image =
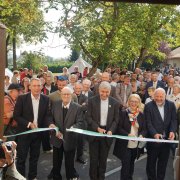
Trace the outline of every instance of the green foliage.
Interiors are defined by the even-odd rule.
[[[79,58],[79,52],[77,50],[73,49],[70,56],[70,61],[74,62],[75,61]]]
[[[78,0],[80,1],[72,0],[67,1],[65,0],[55,0],[56,5],[61,5],[62,9],[61,10],[66,15],[59,19],[59,28],[60,36],[65,36],[70,45],[78,49],[82,49],[85,55],[91,60],[94,67],[105,64],[123,65],[126,66],[131,63],[134,59],[138,59],[138,65],[140,66],[144,58],[148,55],[154,55],[162,59],[166,56],[158,50],[159,44],[162,40],[172,44],[177,43],[179,40],[173,41],[180,34],[176,27],[180,27],[180,12],[178,11],[176,6],[154,5],[148,4],[135,4],[111,2],[101,2]],[[50,4],[50,8],[55,6],[55,4]],[[173,34],[170,32],[175,31]]]
[[[23,35],[24,40],[29,42],[42,41],[45,37],[46,39],[46,34],[44,30],[45,26],[45,23],[43,17],[43,13],[41,9],[40,11],[40,5],[38,1],[30,0],[2,0],[4,1],[0,1],[0,6],[1,10],[0,11],[0,21],[6,25],[11,38],[15,37],[18,35]]]
[[[54,73],[58,73],[62,72],[62,68],[65,67],[69,68],[73,63],[73,62],[66,61],[60,60],[54,60],[50,57],[49,56],[45,56],[40,52],[34,52],[26,53],[28,52],[23,52],[21,56],[18,60],[17,62],[18,64],[18,68],[30,68],[34,70],[36,72],[46,64],[47,66],[48,64],[48,69]]]

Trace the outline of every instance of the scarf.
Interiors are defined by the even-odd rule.
[[[138,108],[135,112],[131,112],[130,108],[127,109],[128,116],[132,126],[134,126],[137,120],[137,116],[139,115],[139,110]]]

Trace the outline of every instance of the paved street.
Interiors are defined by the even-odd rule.
[[[113,146],[112,146],[110,154],[109,154],[107,167],[106,178],[108,180],[118,180],[120,175],[120,168],[121,164],[119,160],[112,155],[112,152]],[[50,171],[52,167],[52,153],[50,154],[41,153],[38,169],[38,180],[43,180],[47,179],[47,176]],[[137,161],[135,165],[134,180],[147,180],[146,175],[145,169],[146,165],[146,154],[145,154]],[[89,163],[82,165],[78,163],[76,163],[75,166],[80,176],[80,179],[83,180],[89,180],[88,171],[89,167]],[[172,162],[173,160],[171,155],[170,157],[167,169],[166,176],[165,180],[173,180],[173,171]],[[64,180],[66,179],[65,176],[64,166],[63,164],[62,175]],[[85,156],[88,161],[88,149],[86,146]]]

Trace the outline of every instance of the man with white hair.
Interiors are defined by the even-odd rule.
[[[146,122],[147,122],[147,130],[148,136],[149,138],[174,140],[177,127],[176,110],[174,103],[169,101],[165,98],[166,94],[165,90],[163,88],[159,88],[155,90],[154,97],[153,101],[150,102],[145,105],[145,110],[144,110]],[[170,144],[168,143],[147,143],[147,164],[146,168],[148,180],[164,180],[168,160],[170,151]]]
[[[105,133],[109,135],[110,135],[114,134],[118,123],[119,117],[119,104],[114,98],[110,97],[111,86],[109,82],[103,81],[99,86],[99,95],[93,97],[89,99],[88,104],[87,120],[88,126],[88,130],[94,131],[97,132],[104,134]],[[112,143],[112,138],[94,137],[89,137],[89,143],[90,165],[89,174],[91,180],[103,180],[105,179],[105,175],[107,159],[110,147]]]
[[[84,94],[88,99],[94,95],[92,91],[90,89],[91,85],[91,81],[88,79],[84,79],[82,83],[83,89],[82,94]]]
[[[49,127],[58,127],[59,131],[56,135],[52,134],[51,138],[51,142],[53,146],[53,180],[62,180],[62,177],[60,173],[63,157],[63,153],[65,157],[65,162],[66,176],[67,180],[72,180],[70,179],[77,180],[79,176],[76,171],[74,167],[74,161],[75,153],[77,142],[77,134],[66,132],[66,129],[68,129],[72,127],[78,128],[82,128],[83,127],[83,123],[81,106],[73,102],[72,101],[72,90],[68,87],[64,87],[61,91],[61,98],[62,100],[53,101],[52,104],[52,112],[54,121],[50,123]]]

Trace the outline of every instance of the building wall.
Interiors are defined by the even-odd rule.
[[[180,58],[178,59],[171,59],[166,62],[169,64],[171,64],[171,66],[176,67],[180,67]]]

